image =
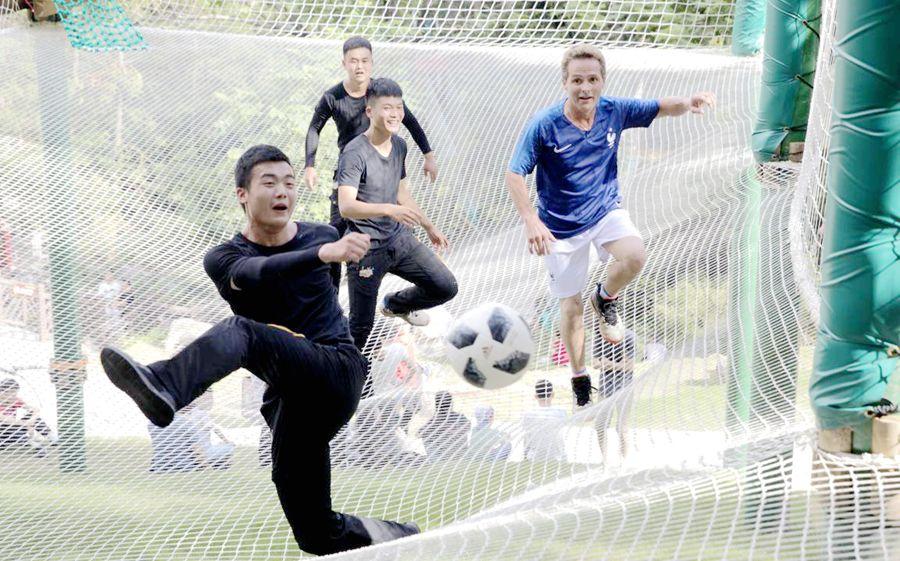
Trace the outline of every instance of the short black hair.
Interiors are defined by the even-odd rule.
[[[20,388],[19,384],[16,380],[11,378],[0,380],[0,392],[13,391],[18,392]]]
[[[348,51],[359,48],[365,48],[372,52],[373,50],[371,43],[365,37],[359,36],[354,36],[349,38],[344,42],[342,50],[343,54],[346,54]]]
[[[535,393],[537,398],[542,399],[550,398],[553,394],[553,386],[551,382],[545,379],[541,379],[536,382],[535,387]]]
[[[366,103],[369,104],[377,98],[386,97],[397,97],[402,98],[403,94],[401,87],[394,81],[388,78],[378,78],[370,81],[366,94]]]
[[[285,162],[291,165],[289,158],[278,148],[270,145],[255,145],[244,152],[239,158],[236,164],[234,173],[236,186],[238,187],[249,188],[251,173],[254,166],[260,163],[267,162]]]

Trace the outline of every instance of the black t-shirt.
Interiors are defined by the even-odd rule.
[[[321,344],[352,343],[347,321],[339,304],[331,278],[329,265],[318,259],[318,248],[323,244],[336,241],[339,237],[336,229],[331,226],[315,223],[297,222],[298,230],[295,237],[281,246],[264,246],[251,242],[239,232],[230,240],[211,249],[204,258],[205,270],[235,314],[260,322],[280,325]],[[280,260],[264,260],[274,256],[282,256]]]
[[[338,131],[338,149],[342,152],[348,143],[368,129],[370,122],[365,111],[366,97],[351,97],[341,82],[326,91],[322,96],[316,106],[308,129],[305,146],[305,167],[314,167],[319,141],[319,134],[329,118],[333,118]],[[432,151],[425,133],[415,116],[404,103],[404,117],[402,122],[424,155]]]
[[[354,186],[358,189],[357,200],[374,204],[397,204],[400,181],[406,177],[405,162],[407,147],[405,141],[396,135],[391,135],[391,152],[387,157],[383,156],[371,143],[367,135],[360,135],[351,141],[345,148],[339,159],[337,178],[338,185]],[[373,248],[383,245],[403,230],[403,226],[398,222],[385,216],[364,219],[347,219],[350,230],[370,235]]]

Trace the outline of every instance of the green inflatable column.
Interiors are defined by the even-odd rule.
[[[835,39],[835,82],[821,271],[820,322],[810,394],[818,423],[821,429],[853,428],[855,450],[865,450],[871,436],[867,416],[884,396],[891,376],[897,367],[900,341],[900,55],[900,0],[855,0],[837,2],[837,31]]]
[[[732,53],[737,56],[753,56],[761,50],[765,30],[766,0],[738,0],[734,9],[734,18],[732,38]]]
[[[765,43],[759,113],[751,141],[751,148],[758,163],[788,159],[789,143],[803,141],[805,137],[819,40],[818,27],[821,19],[820,0],[769,0],[766,22]]]

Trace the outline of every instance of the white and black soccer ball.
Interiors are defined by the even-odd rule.
[[[470,384],[483,389],[498,389],[509,385],[520,379],[526,370],[534,350],[534,343],[529,327],[520,314],[510,307],[500,304],[487,302],[465,313],[452,324],[445,338],[448,358],[452,367]]]

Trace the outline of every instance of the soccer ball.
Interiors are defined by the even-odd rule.
[[[468,311],[453,323],[445,338],[448,358],[452,367],[468,382],[477,387],[487,389],[497,389],[510,385],[522,377],[534,351],[534,343],[529,327],[520,314],[508,306],[488,302]]]

